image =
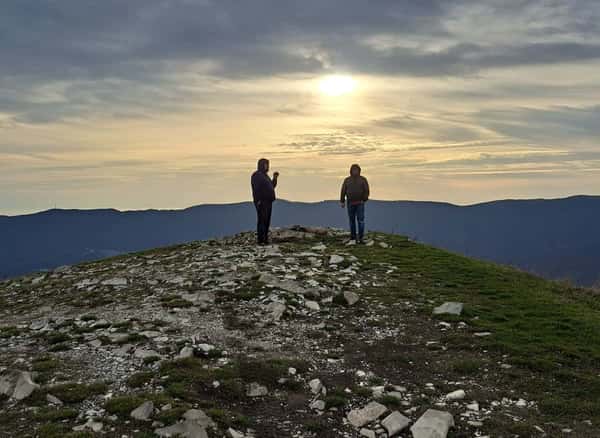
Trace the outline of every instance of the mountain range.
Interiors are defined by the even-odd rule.
[[[405,235],[414,240],[469,256],[513,266],[552,279],[568,280],[578,285],[593,286],[600,278],[600,232],[596,226],[600,214],[600,196],[576,196],[562,199],[503,200],[465,206],[436,202],[406,201],[369,201],[367,208],[367,227],[372,230]],[[69,264],[178,243],[222,237],[255,228],[255,213],[252,203],[201,205],[181,210],[118,211],[114,209],[80,210],[53,209],[28,215],[0,216],[0,277],[9,277]],[[346,227],[346,215],[336,201],[305,203],[280,200],[274,205],[273,226],[286,226],[297,224],[333,227]]]

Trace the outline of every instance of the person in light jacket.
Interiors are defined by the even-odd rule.
[[[350,176],[345,179],[341,188],[340,202],[342,208],[347,207],[350,225],[351,241],[364,244],[365,219],[365,203],[369,200],[370,190],[367,179],[361,175],[361,167],[357,164],[353,164],[350,169]],[[358,233],[357,230],[357,223],[358,225]]]

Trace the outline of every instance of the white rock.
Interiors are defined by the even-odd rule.
[[[466,406],[468,410],[478,412],[479,410],[479,406],[478,402],[474,402],[470,404],[469,404]]]
[[[391,437],[395,435],[404,429],[410,424],[410,420],[399,412],[395,411],[382,420],[381,424],[387,432],[389,437]]]
[[[516,403],[515,405],[518,407],[527,407],[527,401],[523,399],[519,399]]]
[[[90,340],[89,345],[94,348],[98,348],[102,346],[102,341],[98,339],[95,339],[91,341]]]
[[[270,312],[274,321],[279,321],[282,317],[287,309],[286,305],[282,303],[276,302],[271,302],[267,307],[267,311]]]
[[[141,348],[137,348],[134,353],[134,357],[141,359],[145,359],[151,357],[161,357],[160,354],[153,350],[146,350]]]
[[[457,302],[446,302],[441,305],[433,309],[433,314],[438,315],[442,314],[459,315],[462,313],[464,307],[463,303]]]
[[[45,276],[46,275],[42,275],[40,276],[35,278],[31,280],[32,285],[36,285],[40,283],[40,282],[44,280]]]
[[[428,409],[417,421],[410,429],[414,438],[446,438],[450,428],[454,426],[454,421],[453,417],[450,413],[432,409]]]
[[[355,427],[358,428],[362,427],[371,422],[374,421],[383,415],[387,410],[385,406],[379,403],[375,402],[371,402],[361,409],[357,409],[350,411],[347,417],[348,421]]]
[[[141,405],[130,413],[130,416],[135,419],[141,421],[145,421],[149,420],[154,410],[154,405],[152,401],[146,401]]]
[[[177,357],[178,359],[182,359],[189,358],[194,356],[194,349],[191,347],[190,347],[187,346],[182,348]]]
[[[184,421],[170,426],[154,430],[154,433],[160,437],[168,438],[173,437],[198,438],[209,438],[205,428],[194,422],[190,421]]]
[[[309,386],[313,394],[319,394],[323,388],[323,385],[320,379],[314,379],[309,382]]]
[[[320,307],[319,303],[315,301],[305,300],[304,302],[304,306],[311,310],[316,311],[320,311]]]
[[[448,401],[452,401],[461,400],[465,398],[466,394],[464,390],[456,390],[446,395],[445,398]]]
[[[17,400],[22,400],[30,396],[39,386],[39,385],[33,382],[30,372],[19,372],[12,395],[12,399],[13,398]]]
[[[344,299],[349,306],[351,306],[358,302],[360,298],[358,294],[357,294],[353,292],[347,291],[343,293],[343,295]]]
[[[199,409],[190,409],[183,414],[183,418],[188,421],[192,421],[200,425],[205,428],[209,427],[213,427],[216,425],[211,418],[203,411]]]
[[[63,402],[59,399],[51,394],[47,394],[46,397],[47,402],[53,405],[59,406],[63,405]]]
[[[362,428],[360,431],[360,435],[363,437],[370,438],[376,438],[376,433],[370,429]]]
[[[103,428],[103,423],[94,421],[95,420],[89,419],[85,424],[78,426],[73,427],[73,431],[84,431],[85,429],[89,429],[96,433],[101,431]]]
[[[226,433],[227,437],[230,438],[244,438],[245,436],[244,434],[232,428],[229,428]]]
[[[111,278],[113,279],[109,279],[102,281],[101,285],[118,286],[125,286],[128,284],[128,280],[125,278]]]
[[[36,331],[44,329],[48,326],[48,320],[44,319],[40,319],[40,320],[33,321],[29,326],[30,329],[32,330],[36,330]]]
[[[474,336],[479,337],[485,337],[490,336],[493,334],[490,332],[478,332],[474,333]]]
[[[330,257],[329,264],[334,265],[336,265],[344,261],[344,257],[343,257],[339,255],[331,255]]]
[[[248,397],[259,397],[264,396],[268,394],[268,390],[266,387],[259,384],[255,382],[253,382],[248,385],[246,393]]]
[[[325,402],[322,400],[314,400],[316,401],[312,402],[310,406],[311,408],[312,409],[320,411],[324,411],[326,406]]]

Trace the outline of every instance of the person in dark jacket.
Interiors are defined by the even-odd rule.
[[[278,179],[280,173],[274,172],[272,181],[268,174],[269,170],[269,160],[262,158],[258,162],[256,171],[252,174],[251,181],[253,200],[257,214],[257,241],[259,245],[264,245],[268,244],[268,236],[271,218],[272,208],[272,203],[276,200],[275,189]]]
[[[365,217],[365,202],[369,199],[370,191],[367,179],[361,175],[361,167],[357,164],[353,164],[350,169],[350,176],[345,179],[342,185],[340,199],[342,209],[347,205],[348,214],[350,223],[351,241],[356,241],[361,244],[364,243]],[[358,223],[358,235],[357,232],[357,221]]]

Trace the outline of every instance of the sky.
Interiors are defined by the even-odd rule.
[[[335,198],[352,162],[360,164],[372,187],[372,198],[444,201],[465,204],[508,198],[548,198],[597,193],[600,180],[600,5],[596,0],[437,0],[249,0],[3,0],[0,5],[0,214],[13,215],[54,208],[182,208],[203,203],[226,203],[250,200],[249,179],[259,157],[270,158],[272,170],[280,171],[279,198],[309,202]]]

